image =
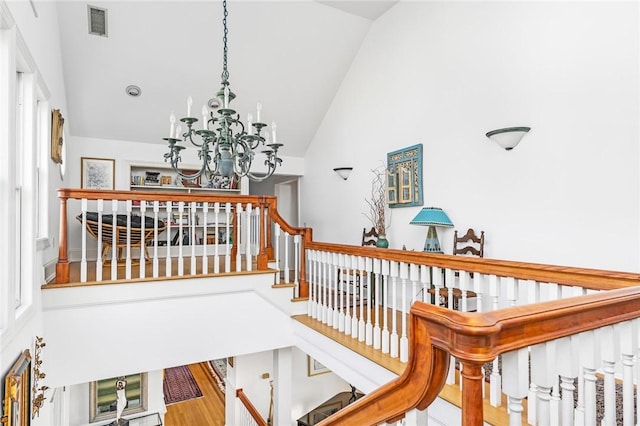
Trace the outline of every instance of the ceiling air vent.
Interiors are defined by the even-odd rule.
[[[89,5],[88,6],[88,14],[89,34],[97,35],[107,37],[107,9],[104,9]]]

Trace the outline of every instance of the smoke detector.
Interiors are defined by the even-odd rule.
[[[125,90],[128,95],[132,97],[139,97],[141,94],[141,89],[139,86],[135,85],[128,85]]]

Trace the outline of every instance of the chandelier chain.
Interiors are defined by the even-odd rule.
[[[223,82],[228,82],[229,74],[227,66],[228,62],[227,61],[227,55],[228,51],[227,44],[228,35],[227,20],[228,13],[227,8],[227,4],[226,0],[223,0],[223,26],[224,30],[223,35],[223,69],[222,73],[221,78]]]

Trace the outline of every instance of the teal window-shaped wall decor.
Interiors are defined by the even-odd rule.
[[[422,155],[423,149],[422,144],[418,144],[403,149],[391,152],[387,154],[387,200],[390,208],[421,206],[423,205],[422,171]]]

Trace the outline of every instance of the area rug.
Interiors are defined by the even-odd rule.
[[[225,391],[225,381],[227,373],[227,362],[226,358],[224,359],[220,359],[212,360],[207,363],[211,374],[219,389],[224,393]]]
[[[188,400],[202,397],[203,395],[194,378],[188,366],[181,366],[177,367],[164,369],[164,374],[163,387],[165,404],[167,405]]]

